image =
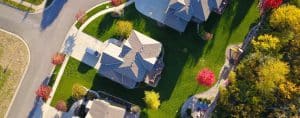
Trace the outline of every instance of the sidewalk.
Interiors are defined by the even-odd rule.
[[[43,2],[39,5],[35,5],[31,3],[27,2],[23,0],[10,0],[16,2],[23,5],[34,9],[35,11],[32,13],[37,13],[43,11],[45,7],[47,0],[43,0]],[[56,0],[51,1],[53,2]]]

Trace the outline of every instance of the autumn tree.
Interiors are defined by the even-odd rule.
[[[207,86],[211,86],[215,81],[215,77],[213,72],[209,69],[207,68],[205,68],[200,71],[199,72],[196,78],[196,79],[198,83],[199,84]]]
[[[283,5],[271,13],[270,20],[269,20],[271,27],[275,28],[279,30],[283,30],[290,29],[296,31],[294,32],[299,32],[300,30],[300,9],[293,5]]]
[[[73,98],[77,100],[81,99],[86,95],[87,91],[86,90],[82,85],[78,84],[74,84],[72,88],[72,94]]]
[[[144,100],[148,107],[152,109],[158,109],[158,108],[160,105],[160,99],[159,101],[160,96],[158,92],[157,94],[155,91],[146,91],[144,92],[145,96]]]
[[[292,96],[296,96],[297,93],[299,96],[300,91],[300,87],[293,83],[289,81],[288,81],[281,83],[279,86],[279,91],[281,95],[282,95],[284,99],[290,100],[292,97]]]
[[[40,96],[44,101],[48,101],[47,100],[50,96],[51,90],[52,90],[50,86],[42,85],[41,85],[36,92],[36,94],[39,98]]]
[[[259,81],[257,81],[256,88],[261,92],[267,95],[269,95],[273,92],[277,85],[278,85],[282,82],[285,82],[286,80],[286,76],[289,72],[289,67],[286,63],[279,60],[277,59],[271,58],[267,60],[259,67],[258,73],[258,77]]]
[[[62,64],[65,58],[65,54],[61,53],[56,53],[52,58],[52,64],[57,65],[58,65]]]
[[[262,6],[262,10],[267,10],[277,8],[282,4],[282,0],[263,0],[262,4],[261,8]]]
[[[266,34],[258,36],[258,38],[254,40],[251,41],[253,42],[251,42],[255,50],[258,51],[266,52],[277,51],[280,49],[280,40],[278,38],[268,34]]]
[[[124,39],[128,38],[130,34],[133,29],[133,24],[131,22],[127,21],[117,21],[116,24],[115,35],[120,38],[123,39]]]
[[[67,106],[65,102],[66,101],[61,100],[59,101],[58,101],[55,107],[58,111],[66,112],[67,110]]]
[[[118,6],[125,2],[125,0],[111,0],[112,5],[114,6]]]

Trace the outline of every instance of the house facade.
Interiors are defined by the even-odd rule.
[[[180,32],[184,32],[187,25],[190,21],[192,21],[198,23],[198,24],[203,22],[207,20],[211,12],[214,11],[217,13],[222,13],[223,7],[227,4],[227,0],[136,0],[136,4],[135,4],[138,11],[147,16]],[[155,7],[155,5],[161,3],[165,5],[163,6],[164,5],[159,6],[158,11]],[[146,4],[148,5],[143,5]]]
[[[116,82],[122,85],[127,88],[132,89],[136,87],[139,83],[144,82],[149,85],[155,87],[160,79],[160,75],[164,66],[162,58],[163,58],[162,47],[161,43],[137,31],[133,30],[130,35],[128,39],[127,39],[122,42],[118,40],[114,39],[110,39],[106,41],[100,60],[101,65],[98,71],[99,74]]]

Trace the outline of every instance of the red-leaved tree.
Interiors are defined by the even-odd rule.
[[[59,101],[58,101],[55,107],[58,111],[61,111],[66,112],[67,110],[67,106],[65,102],[66,101],[61,100]]]
[[[282,0],[263,0],[261,7],[261,10],[265,11],[266,10],[277,8],[282,4]]]
[[[52,64],[57,65],[62,64],[65,58],[65,54],[60,53],[56,53],[53,57],[52,60]]]
[[[117,6],[121,5],[124,1],[125,0],[111,0],[111,2],[113,6]]]
[[[200,71],[199,72],[196,78],[196,79],[198,83],[199,84],[207,86],[211,86],[215,81],[215,77],[213,72],[209,69],[207,68],[205,68]]]
[[[39,98],[40,96],[44,101],[48,101],[46,100],[50,97],[51,87],[50,86],[42,85],[41,85],[36,92],[36,94]]]

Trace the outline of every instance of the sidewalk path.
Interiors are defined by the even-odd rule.
[[[23,5],[34,9],[35,11],[32,13],[38,13],[42,12],[45,8],[47,6],[45,6],[47,2],[47,0],[43,0],[43,2],[41,4],[37,5],[27,2],[23,0],[11,0],[13,1]],[[53,2],[56,0],[51,1]]]

